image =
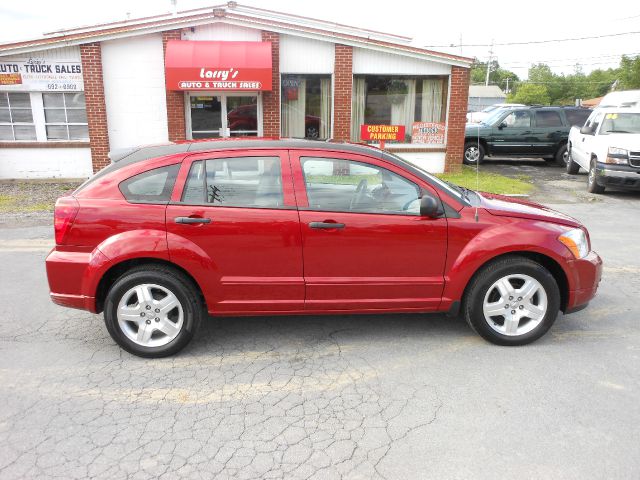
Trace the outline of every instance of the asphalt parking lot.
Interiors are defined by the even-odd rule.
[[[315,479],[522,478],[640,478],[640,240],[640,193],[619,192],[599,197],[586,193],[586,175],[571,177],[541,161],[493,161],[480,167],[510,175],[531,175],[539,187],[533,198],[584,221],[591,233],[592,244],[605,260],[605,270],[599,294],[585,311],[559,318],[552,330],[539,341],[527,347],[507,348],[490,345],[471,332],[464,322],[437,315],[234,318],[211,319],[187,349],[175,358],[146,361],[122,352],[110,338],[99,316],[50,304],[43,262],[52,240],[50,226],[0,228],[0,365],[0,478],[154,478]]]

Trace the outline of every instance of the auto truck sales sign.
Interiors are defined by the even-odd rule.
[[[226,69],[215,69],[202,67],[189,69],[171,70],[167,70],[167,85],[169,89],[190,91],[207,90],[253,91],[258,90],[271,90],[271,71],[262,69],[238,69],[233,67]]]
[[[77,61],[50,60],[43,58],[32,57],[22,60],[0,61],[0,89],[7,91],[84,91],[81,62]]]

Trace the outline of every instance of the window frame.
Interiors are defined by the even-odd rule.
[[[180,171],[176,180],[170,204],[175,205],[183,205],[206,208],[213,208],[217,209],[224,208],[262,210],[289,210],[297,208],[293,186],[288,151],[279,149],[241,150],[230,149],[199,152],[184,157]],[[234,206],[216,205],[206,202],[203,195],[202,203],[182,201],[190,171],[193,164],[199,161],[203,161],[238,157],[271,157],[280,159],[281,184],[283,191],[283,205],[277,207],[267,206]]]
[[[38,129],[36,123],[36,114],[30,92],[14,91],[0,91],[0,95],[5,97],[7,102],[7,107],[0,107],[0,109],[9,111],[9,122],[1,121],[0,119],[0,126],[6,127],[7,126],[11,127],[12,136],[12,140],[0,140],[3,142],[13,142],[17,143],[38,141]],[[22,94],[27,95],[29,102],[29,110],[31,114],[31,122],[14,122],[10,98],[10,94]],[[20,140],[16,139],[15,128],[17,126],[32,126],[35,138],[33,140],[25,139]],[[27,110],[27,107],[16,107],[16,110]]]
[[[82,142],[89,141],[88,121],[88,117],[86,105],[86,97],[84,91],[71,91],[67,92],[42,92],[42,102],[45,136],[47,142],[72,142],[77,141]],[[67,139],[50,139],[47,130],[48,126],[66,126]],[[76,107],[68,107],[66,103],[67,95],[76,95],[81,93],[85,99],[85,104],[84,108]],[[46,107],[44,104],[46,94],[58,95],[62,95],[63,107]],[[48,122],[46,119],[46,114],[47,110],[64,110],[65,122]],[[68,110],[84,110],[88,122],[68,122]],[[80,139],[71,139],[69,126],[87,126],[87,137]]]
[[[88,118],[86,123],[73,123],[69,124],[59,123],[46,123],[45,116],[44,99],[43,94],[48,93],[57,93],[74,94],[81,93],[86,95],[84,90],[71,90],[62,92],[54,91],[19,91],[1,90],[0,95],[4,94],[19,93],[29,95],[32,117],[32,123],[17,123],[17,125],[33,125],[35,132],[35,138],[31,140],[15,140],[15,133],[13,134],[14,140],[0,140],[0,142],[4,142],[9,143],[18,147],[22,144],[29,144],[36,143],[40,144],[69,143],[84,145],[89,146],[90,138],[88,130]],[[46,127],[50,124],[69,125],[86,125],[88,137],[84,139],[47,139]],[[86,96],[85,97],[85,111],[88,117],[88,112],[86,106]],[[11,123],[1,122],[0,125],[12,125]],[[68,134],[68,126],[67,127],[67,136]],[[65,112],[65,119],[67,118]]]
[[[441,203],[442,199],[436,189],[412,174],[387,161],[367,156],[336,151],[308,150],[297,150],[291,154],[293,177],[296,189],[296,196],[298,200],[298,209],[304,211],[335,213],[355,215],[369,215],[398,216],[416,218],[424,218],[417,214],[398,212],[377,212],[334,210],[320,210],[309,206],[309,200],[302,162],[303,158],[311,158],[357,162],[369,167],[384,169],[400,177],[404,180],[414,185],[419,193],[419,199],[428,194]]]
[[[305,128],[305,139],[311,139],[321,141],[333,139],[334,123],[335,83],[334,74],[330,72],[326,73],[283,72],[281,71],[279,80],[280,110],[280,136],[284,138],[283,127],[284,123],[283,119],[284,111],[283,104],[284,100],[284,91],[283,80],[287,77],[300,77],[306,80],[308,78],[327,79],[328,77],[330,83],[329,94],[330,95],[329,104],[330,109],[328,131],[329,133],[327,138],[323,138],[319,136],[317,138],[307,137],[306,134],[306,125]],[[305,108],[305,117],[307,116],[306,107]],[[318,134],[320,131],[320,126],[319,128]]]

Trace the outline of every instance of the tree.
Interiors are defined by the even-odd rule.
[[[508,103],[519,103],[527,105],[537,104],[544,105],[550,104],[550,100],[548,91],[546,85],[541,85],[529,83],[523,83],[518,87],[516,92],[508,97]]]
[[[519,81],[519,77],[513,72],[501,68],[497,60],[492,60],[490,66],[489,85],[496,85],[503,89],[506,89],[507,79],[508,77],[510,86],[514,84],[514,82]],[[485,62],[481,62],[476,58],[471,68],[471,84],[485,84],[487,63]]]
[[[620,89],[636,89],[640,88],[640,56],[631,57],[629,56],[622,56],[619,71]]]

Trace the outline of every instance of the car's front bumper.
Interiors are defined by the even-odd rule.
[[[615,187],[629,189],[640,190],[640,168],[624,165],[615,165],[598,162],[596,169],[596,181],[599,185],[607,187]]]
[[[575,312],[583,309],[596,294],[602,275],[602,260],[596,252],[591,251],[586,257],[572,261],[570,267],[573,273],[573,287],[569,292],[567,303],[564,313],[566,314]]]

